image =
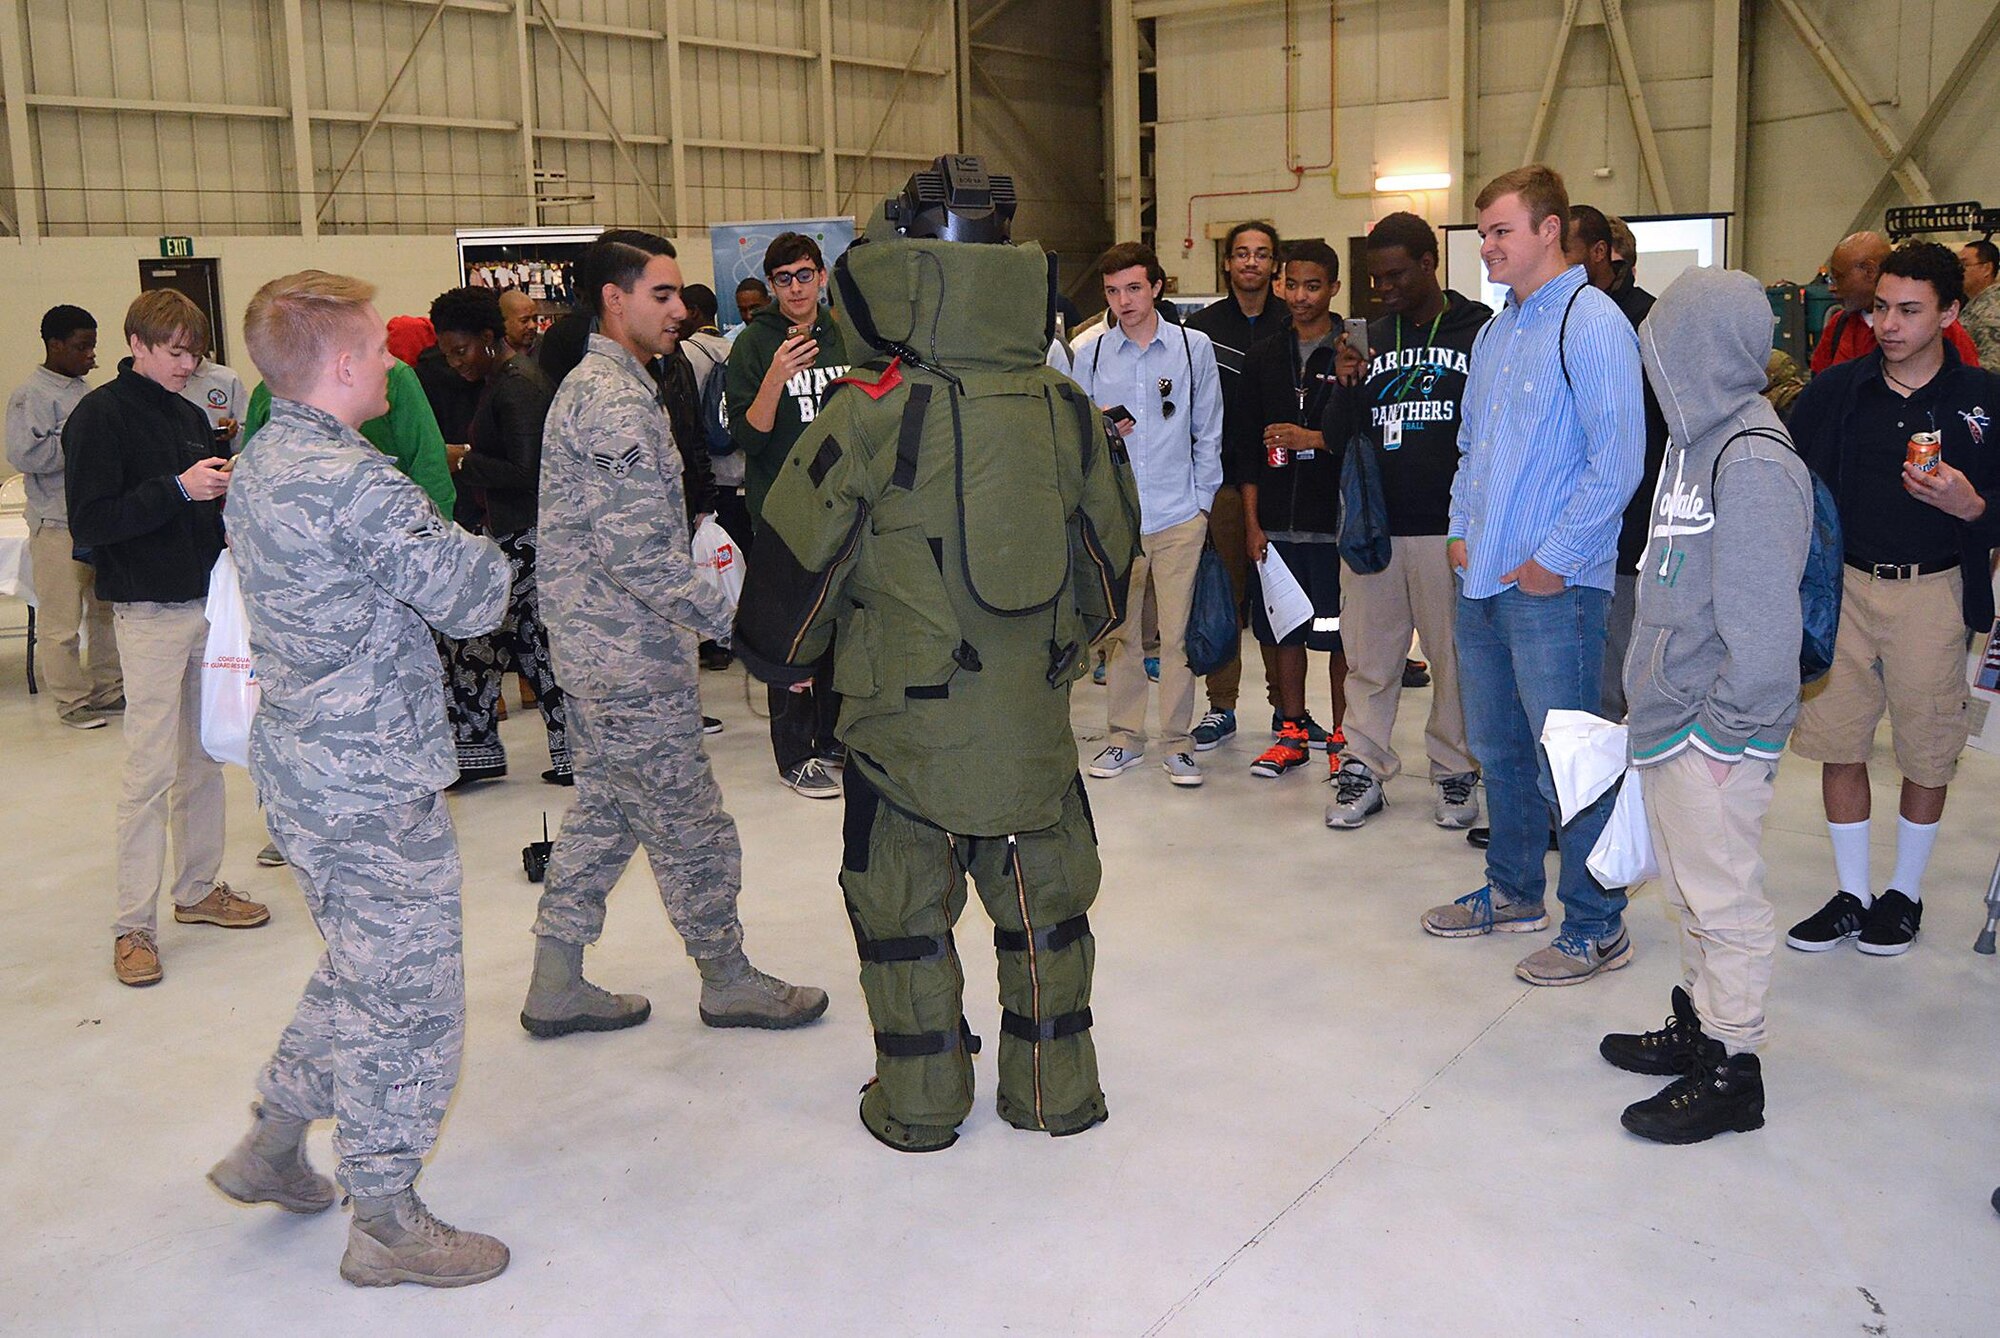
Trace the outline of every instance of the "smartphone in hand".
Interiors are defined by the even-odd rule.
[[[1365,361],[1369,358],[1367,319],[1356,317],[1343,320],[1343,332],[1347,346],[1354,351]]]

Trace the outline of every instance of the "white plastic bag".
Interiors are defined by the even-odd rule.
[[[1643,774],[1636,766],[1626,769],[1624,783],[1600,837],[1586,861],[1588,870],[1607,888],[1630,887],[1660,876],[1643,801]]]
[[[694,562],[702,580],[721,595],[732,610],[738,605],[744,581],[745,571],[742,553],[726,530],[717,522],[712,514],[703,518],[692,539],[692,553]]]
[[[1579,710],[1552,710],[1546,713],[1541,741],[1548,757],[1564,826],[1580,812],[1596,801],[1625,771],[1628,760],[1627,728]]]
[[[213,760],[247,767],[251,723],[262,694],[251,661],[244,604],[232,553],[225,547],[211,572],[206,607],[208,630],[201,675],[201,740],[204,749]]]

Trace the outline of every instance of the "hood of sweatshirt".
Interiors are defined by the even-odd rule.
[[[1638,330],[1644,368],[1673,438],[1686,445],[1700,440],[1726,421],[1742,415],[1762,395],[1772,343],[1773,316],[1761,282],[1745,272],[1695,266],[1686,270],[1666,288]]]

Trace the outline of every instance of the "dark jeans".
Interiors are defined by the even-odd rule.
[[[832,644],[813,668],[813,687],[803,692],[793,692],[780,685],[767,686],[772,746],[778,770],[782,773],[813,757],[826,756],[836,745],[834,730],[838,715],[839,697],[831,688],[834,653]]]
[[[1486,880],[1498,899],[1539,905],[1545,899],[1547,834],[1556,829],[1562,859],[1556,892],[1565,909],[1564,931],[1603,940],[1618,932],[1627,900],[1623,889],[1604,889],[1585,865],[1618,795],[1615,785],[1563,828],[1549,763],[1539,743],[1545,715],[1554,708],[1600,712],[1609,591],[1573,586],[1556,596],[1538,597],[1510,588],[1486,599],[1459,598],[1456,626],[1463,703],[1469,747],[1480,764],[1486,786],[1492,837],[1487,851]]]

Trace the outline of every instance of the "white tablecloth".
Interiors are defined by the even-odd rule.
[[[32,605],[35,601],[32,580],[32,567],[29,552],[29,531],[24,517],[17,515],[0,516],[0,595],[20,597]]]

